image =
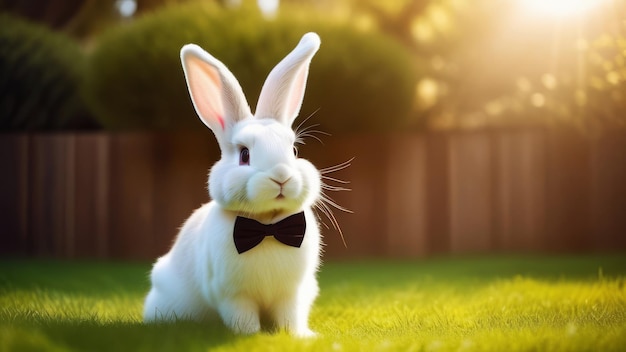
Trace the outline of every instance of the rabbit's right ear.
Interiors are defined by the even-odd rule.
[[[195,44],[187,44],[181,50],[181,60],[190,96],[195,109],[200,118],[214,133],[221,145],[225,131],[236,122],[251,117],[251,112],[240,85],[233,75],[224,64]]]

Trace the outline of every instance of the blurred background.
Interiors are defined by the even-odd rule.
[[[322,143],[310,137],[299,153],[321,169],[354,159],[350,167],[330,175],[349,184],[330,182],[353,190],[327,193],[339,204],[354,213],[334,210],[342,235],[322,213],[326,258],[393,257],[501,253],[557,253],[624,252],[626,248],[626,0],[196,0],[0,0],[0,241],[0,255],[13,256],[147,260],[165,254],[186,217],[209,198],[206,189],[207,171],[220,155],[212,133],[196,117],[187,93],[178,53],[184,43],[197,43],[225,63],[240,81],[252,107],[268,71],[294,47],[303,33],[316,30],[322,38],[322,47],[313,60],[300,121],[315,130]]]

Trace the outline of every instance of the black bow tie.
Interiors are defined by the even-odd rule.
[[[263,241],[266,236],[274,236],[277,240],[286,245],[299,248],[303,241],[306,228],[306,223],[304,211],[290,216],[277,223],[266,225],[252,219],[238,216],[235,222],[233,236],[235,245],[239,254],[243,253],[253,248]]]

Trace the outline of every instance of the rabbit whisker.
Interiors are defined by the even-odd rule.
[[[353,158],[338,164],[325,168],[320,169],[320,173],[323,175],[326,174],[331,173],[345,169],[351,165],[355,158],[353,156]]]
[[[319,142],[319,143],[324,144],[322,140],[317,136],[313,133],[318,133],[323,134],[323,132],[319,131],[309,131],[301,133],[298,134],[296,139],[296,143],[303,145],[307,144],[304,138],[310,138],[314,139]]]
[[[354,212],[338,204],[327,195],[323,192],[321,198],[325,204],[332,206],[334,208],[344,212],[352,214]]]
[[[296,133],[297,134],[298,134],[302,126],[318,112],[319,112],[320,108],[319,108],[314,111],[307,117],[302,121],[301,121],[295,129]],[[303,130],[305,130],[310,127],[308,127]],[[317,126],[316,124],[315,126]]]
[[[323,191],[321,192],[319,200],[316,204],[316,208],[327,217],[332,225],[340,234],[343,244],[347,249],[347,246],[343,232],[333,212],[333,208],[348,213],[353,213],[352,211],[340,205],[324,192],[324,190],[333,192],[340,191],[351,191],[351,189],[345,187],[328,184],[327,182],[333,182],[342,185],[348,184],[351,182],[328,176],[326,175],[332,173],[345,169],[350,166],[354,158],[352,158],[344,162],[320,170],[322,182],[321,187]]]
[[[328,218],[332,225],[339,233],[345,248],[347,248],[347,246],[343,232],[332,210],[328,204],[335,206],[337,206],[336,202],[330,201],[322,192],[322,196],[320,197],[320,201],[316,204],[318,209],[320,209],[323,214]],[[338,206],[337,209],[347,211],[345,208]]]
[[[323,225],[326,229],[330,229],[330,228],[323,220],[321,216],[320,216],[318,212],[316,212],[316,217],[319,223]],[[324,209],[319,205],[319,201],[314,204],[314,207],[320,212],[324,213]]]
[[[301,122],[295,129],[296,137],[296,143],[304,145],[305,143],[306,145],[305,138],[310,138],[314,139],[323,145],[324,143],[321,138],[319,138],[316,134],[324,135],[326,136],[330,136],[330,134],[326,132],[319,130],[313,129],[321,125],[319,123],[310,125],[303,128],[302,126],[312,117],[320,110],[319,108]]]
[[[341,187],[337,186],[333,186],[326,184],[322,184],[322,189],[335,192],[338,191],[351,191],[351,189],[349,188]]]
[[[350,181],[342,180],[335,178],[327,176],[322,175],[321,178],[325,180],[342,184],[350,184]]]
[[[352,190],[346,187],[331,185],[326,182],[331,182],[343,185],[351,183],[348,181],[341,180],[327,175],[345,169],[350,166],[354,158],[352,158],[344,162],[320,170],[322,191],[319,198],[314,204],[314,208],[319,211],[317,217],[319,221],[326,229],[330,229],[330,226],[321,220],[319,213],[323,214],[330,222],[333,228],[337,230],[341,237],[343,244],[347,249],[347,246],[343,232],[333,212],[333,208],[348,213],[353,213],[353,212],[337,203],[330,197],[323,190],[333,192]],[[305,119],[295,128],[296,136],[296,143],[306,145],[305,138],[310,138],[314,139],[324,145],[324,143],[318,135],[329,136],[332,134],[315,129],[321,124],[313,124],[307,127],[303,127],[308,120],[320,110],[318,109]]]

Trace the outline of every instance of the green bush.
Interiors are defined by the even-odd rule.
[[[322,39],[322,48],[313,61],[303,108],[301,114],[306,116],[320,109],[312,121],[328,132],[389,129],[405,124],[413,105],[414,88],[417,76],[409,54],[398,44],[379,34],[361,32],[351,27],[326,20],[320,15],[304,14],[281,8],[281,15],[273,20],[266,20],[254,8],[226,9],[210,3],[168,8],[141,18],[130,24],[112,29],[103,34],[90,58],[86,90],[89,102],[105,126],[115,129],[136,129],[203,128],[192,109],[179,60],[179,50],[185,43],[196,43],[225,63],[239,80],[253,110],[261,87],[269,71],[296,45],[302,34],[308,31],[317,31]]]
[[[81,98],[80,88],[84,65],[84,57],[77,44],[71,40],[46,28],[0,13],[0,77],[0,129],[5,131],[26,130],[52,130],[66,128],[91,127],[89,116]]]

